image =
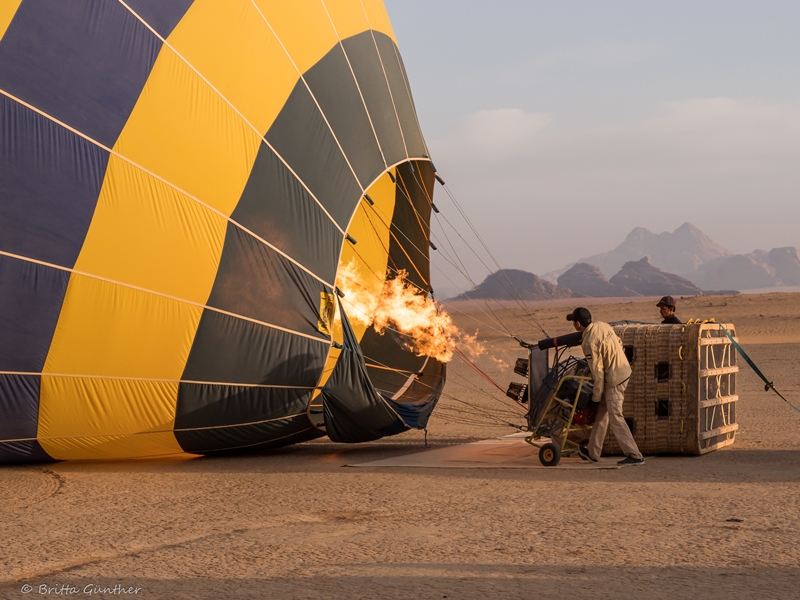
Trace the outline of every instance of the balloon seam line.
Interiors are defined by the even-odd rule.
[[[163,183],[212,213],[224,219],[289,261],[315,279],[328,287],[333,288],[332,284],[327,282],[300,263],[273,245],[217,209],[192,195],[171,182],[145,168],[117,151],[112,149],[41,110],[0,88],[1,94],[91,143],[112,155],[126,162],[142,172]]]
[[[315,201],[333,224],[342,234],[344,232],[336,221],[303,180],[292,168],[288,163],[266,138],[239,110],[233,103],[229,100],[195,67],[185,58],[164,38],[139,15],[122,0],[116,0],[121,4],[146,27],[171,51],[179,58],[201,79],[206,83],[206,85],[238,115],[246,125],[250,127],[265,144],[284,165]]]
[[[328,344],[329,340],[307,334],[238,314],[211,306],[141,287],[70,268],[27,257],[22,256],[0,250],[0,255],[23,261],[90,278],[107,283],[161,297],[184,304],[226,315],[294,335],[300,336],[317,342]]]

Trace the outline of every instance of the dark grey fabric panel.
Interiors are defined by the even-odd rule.
[[[60,312],[69,279],[69,272],[0,255],[0,371],[40,372],[48,354]]]
[[[395,206],[391,226],[393,233],[390,240],[389,253],[391,264],[398,270],[405,270],[408,274],[408,280],[421,289],[429,290],[430,275],[429,256],[430,215],[431,211],[430,202],[425,192],[424,178],[425,174],[420,168],[430,164],[425,162],[415,162],[413,167],[410,163],[403,163],[397,167],[397,181]]]
[[[388,435],[393,435],[407,430],[406,426],[375,389],[366,371],[363,354],[347,317],[340,303],[339,308],[342,317],[343,337],[343,349],[331,375],[321,393],[324,411],[326,433],[333,442],[353,443],[375,440]]]
[[[14,375],[0,374],[0,441],[30,438],[36,438],[38,426],[40,375]]]
[[[67,267],[73,267],[82,246],[92,218],[107,166],[109,153],[5,96],[0,96],[0,249],[15,254]]]
[[[397,402],[423,402],[441,393],[445,380],[445,364],[430,358],[421,371],[422,375],[416,377]],[[367,366],[369,374],[375,386],[380,392],[388,397],[392,396],[406,384],[409,373],[397,373],[383,369],[371,368]]]
[[[47,454],[36,439],[38,424],[40,376],[0,375],[0,464],[16,464],[50,462],[55,460]],[[21,440],[19,441],[3,441],[5,440]]]
[[[194,0],[126,0],[126,4],[132,8],[141,18],[160,34],[163,38],[167,38],[192,4]]]
[[[386,78],[372,33],[368,31],[349,38],[342,42],[347,56],[353,69],[386,160],[389,165],[395,164],[405,159],[406,155],[403,139]]]
[[[421,357],[403,347],[408,338],[396,332],[387,329],[381,336],[370,327],[366,331],[361,340],[360,345],[367,364],[373,363],[379,366],[384,366],[407,372],[401,373],[384,369],[367,367],[370,378],[380,391],[392,395],[406,383],[409,373],[419,372],[425,364],[425,357]]]
[[[179,387],[175,421],[175,429],[212,427],[262,422],[305,412],[312,393],[311,389],[273,388],[181,383]]]
[[[405,390],[403,394],[397,401],[403,403],[416,403],[427,402],[433,397],[437,397],[443,391],[446,369],[446,365],[430,357],[422,371],[422,375],[415,378],[411,385]]]
[[[57,462],[53,458],[49,456],[36,439],[28,441],[10,442],[0,442],[0,464],[23,464],[42,463]]]
[[[285,386],[312,387],[317,385],[327,356],[329,345],[210,310],[205,310],[202,315],[182,379],[192,381],[207,382],[279,385]]]
[[[281,447],[321,437],[325,434],[312,425],[305,415],[295,418],[266,423],[230,426],[219,429],[210,429],[187,431],[175,431],[175,436],[182,449],[186,452],[200,454],[218,454],[256,452],[262,450]]]
[[[341,47],[337,44],[331,51],[304,74],[305,79],[358,177],[361,183],[365,188],[384,171],[385,166],[381,158],[379,147],[354,78]]]
[[[340,232],[297,179],[264,143],[262,143],[241,198],[231,218],[278,248],[326,281],[334,282],[337,260],[343,237]]]
[[[331,290],[285,258],[233,224],[229,223],[216,278],[207,305],[233,313],[310,335],[321,335],[317,332],[321,292]]]
[[[163,43],[120,3],[114,0],[24,0],[0,43],[0,87],[8,92],[109,147],[113,147],[138,98]]]
[[[361,189],[313,99],[302,81],[298,81],[286,103],[265,137],[297,174],[343,229],[347,227],[352,214],[361,198]]]
[[[400,121],[409,156],[413,158],[420,158],[427,157],[427,153],[417,119],[404,69],[393,40],[384,34],[378,32],[374,32],[376,42],[378,47]]]

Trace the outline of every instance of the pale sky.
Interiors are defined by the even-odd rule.
[[[503,267],[519,268],[542,274],[581,257],[613,249],[633,227],[642,226],[654,232],[671,231],[688,220],[735,253],[800,244],[800,2],[673,1],[656,3],[639,1],[385,0],[407,69],[422,127],[436,166]],[[435,200],[463,234],[467,228],[455,221],[455,210],[439,188]],[[470,259],[469,269],[480,282],[488,272]]]

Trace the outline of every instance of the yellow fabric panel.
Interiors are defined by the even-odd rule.
[[[13,17],[21,4],[21,0],[2,0],[0,3],[0,40],[3,37]]]
[[[319,406],[322,404],[314,402],[321,392],[321,387],[325,386],[332,373],[341,353],[341,350],[333,347],[331,347],[328,355],[319,381],[317,385],[318,387],[313,392],[309,405]],[[337,320],[339,324],[339,330],[341,331],[340,320]],[[338,343],[342,343],[340,339]]]
[[[43,376],[41,380],[39,419],[37,439],[48,454],[57,459],[93,459],[138,457],[182,453],[181,449],[173,433],[175,413],[178,393],[178,382],[162,382]]]
[[[227,220],[125,161],[111,155],[91,225],[75,266],[76,270],[200,303],[205,305],[214,282],[226,232]]]
[[[202,312],[202,308],[141,291],[73,273],[70,279],[50,349],[43,369],[43,373],[176,380],[181,377]]]
[[[370,28],[364,11],[359,0],[322,0],[325,5],[336,30],[339,38],[343,40],[347,38],[360,33],[366,31]]]
[[[301,73],[305,72],[328,53],[338,42],[335,32],[320,0],[293,0],[289,1],[255,0],[259,8],[292,58]]]
[[[362,200],[358,207],[347,231],[358,243],[355,247],[348,242],[344,243],[339,263],[339,267],[347,265],[354,261],[358,270],[360,283],[376,295],[381,292],[387,269],[390,235],[388,225],[394,212],[396,187],[387,174],[383,174],[367,191],[376,206],[370,207],[366,201]],[[342,351],[331,346],[318,386],[325,386]],[[343,340],[341,316],[337,308],[333,323],[332,339],[341,344]],[[351,317],[350,321],[357,339],[362,339],[368,327]],[[342,302],[346,312],[348,308],[346,296]],[[312,402],[319,394],[319,390],[315,390],[312,396]],[[341,281],[337,281],[337,285],[342,286]],[[394,176],[397,170],[391,169]]]
[[[167,41],[185,58],[262,133],[266,133],[288,98],[299,77],[290,60],[250,0],[196,0]]]
[[[366,192],[376,204],[372,208],[365,200],[361,201],[348,228],[347,233],[357,240],[357,245],[344,242],[339,264],[340,268],[354,261],[357,267],[359,283],[375,295],[380,294],[386,276],[390,235],[389,226],[394,211],[396,186],[387,175],[383,174]],[[357,338],[361,340],[368,326],[351,319],[351,323]],[[349,311],[346,296],[343,300],[344,311]],[[341,281],[337,281],[338,286],[342,285]]]
[[[171,50],[165,46],[161,50],[149,77],[126,125],[116,143],[115,150],[121,154],[228,216],[236,206],[251,170],[261,139],[236,112]]]
[[[360,0],[366,13],[371,29],[384,33],[397,43],[396,39],[388,14],[384,5],[383,0]]]

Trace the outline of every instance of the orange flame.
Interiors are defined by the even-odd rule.
[[[381,283],[377,278],[368,285],[360,276],[355,260],[340,268],[337,280],[340,288],[345,295],[344,302],[349,305],[348,316],[363,325],[372,326],[376,332],[382,335],[388,329],[401,333],[404,346],[419,356],[430,356],[442,362],[449,362],[457,345],[474,357],[485,353],[485,349],[477,340],[476,335],[467,334],[454,324],[449,314],[437,303],[407,281],[407,272],[401,270],[397,277]]]

